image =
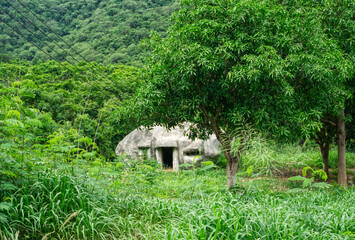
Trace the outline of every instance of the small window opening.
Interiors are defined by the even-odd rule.
[[[162,148],[163,163],[163,167],[166,168],[173,168],[173,148],[171,147],[166,147]]]
[[[188,151],[184,151],[185,155],[190,156],[196,156],[200,154],[200,153],[198,149],[189,149]]]

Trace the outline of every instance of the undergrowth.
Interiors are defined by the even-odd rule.
[[[346,191],[335,187],[330,190],[309,191],[305,193],[287,193],[289,181],[276,178],[238,178],[237,188],[227,192],[225,185],[225,175],[222,170],[209,170],[202,173],[196,179],[193,170],[177,172],[167,172],[138,161],[125,168],[120,164],[101,163],[100,172],[91,173],[83,168],[76,167],[73,173],[70,165],[66,164],[57,169],[43,171],[28,181],[24,181],[22,186],[11,195],[11,207],[2,211],[8,218],[0,226],[2,239],[15,239],[17,233],[20,239],[261,239],[350,239],[354,237],[355,227],[353,220],[355,216],[355,192],[353,188]],[[273,188],[282,185],[281,189]],[[192,197],[193,185],[195,189]]]
[[[295,144],[279,144],[258,136],[251,139],[250,140],[242,156],[240,166],[240,174],[246,176],[253,174],[254,175],[266,175],[270,176],[277,175],[283,175],[288,172],[293,172],[297,174],[305,167],[310,167],[316,169],[323,169],[323,163],[320,151],[317,145],[311,142],[303,145]],[[336,175],[337,165],[337,148],[331,148],[329,155],[329,166],[332,170],[334,175]],[[347,151],[346,156],[347,168],[351,169],[355,168],[355,153]],[[223,162],[223,159],[218,161]]]
[[[156,162],[148,159],[127,160],[123,157],[108,162],[98,151],[98,147],[92,139],[81,135],[69,124],[64,123],[53,132],[54,124],[50,116],[36,110],[25,107],[21,101],[16,101],[17,90],[14,87],[12,95],[5,94],[1,99],[0,116],[0,231],[0,239],[132,239],[262,239],[349,239],[354,237],[355,231],[354,220],[354,207],[355,195],[353,187],[346,191],[336,187],[316,188],[312,178],[304,178],[300,180],[305,187],[300,190],[290,192],[292,185],[288,179],[275,178],[274,173],[288,169],[311,167],[314,172],[319,171],[320,155],[314,148],[303,148],[292,146],[280,146],[260,139],[252,140],[243,157],[236,187],[228,191],[226,187],[226,177],[223,156],[218,159],[216,169],[212,162],[201,169],[195,167],[189,170],[177,172],[162,171]],[[348,153],[349,168],[354,166],[354,153]],[[335,155],[331,152],[331,167]]]

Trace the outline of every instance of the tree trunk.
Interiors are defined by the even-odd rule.
[[[337,123],[337,131],[338,151],[338,183],[340,186],[347,187],[346,163],[346,159],[345,155],[346,151],[345,136],[345,126],[344,117],[344,113],[343,110],[341,114],[338,118]]]
[[[228,184],[228,189],[236,184],[236,174],[238,169],[238,165],[239,159],[228,156],[227,161],[227,166]]]
[[[236,153],[232,155],[232,143],[233,137],[232,137],[228,134],[223,133],[217,124],[217,120],[213,121],[212,122],[212,129],[222,146],[222,150],[227,161],[227,167],[228,185],[228,189],[236,184],[236,179],[235,175],[236,175],[238,168],[238,164],[242,154],[244,148],[246,144],[246,140],[243,136],[242,139],[241,144],[238,148]]]
[[[320,148],[323,161],[324,166],[324,170],[328,177],[329,177],[329,148],[330,144],[329,143],[325,143],[323,147],[321,144]]]
[[[235,155],[231,154],[232,150],[231,147],[231,142],[230,142],[226,145],[227,144],[222,144],[222,146],[223,152],[227,161],[227,167],[228,185],[228,189],[235,185],[236,183],[236,175],[238,168],[238,164],[242,154],[243,150],[245,146],[245,143],[240,146],[239,147],[236,154]]]

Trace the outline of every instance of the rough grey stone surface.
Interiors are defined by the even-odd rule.
[[[216,158],[220,152],[220,144],[215,135],[211,135],[209,139],[204,141],[199,139],[192,141],[184,134],[188,131],[190,124],[188,123],[184,123],[182,128],[177,127],[172,129],[169,131],[163,127],[159,126],[154,127],[150,130],[145,128],[137,129],[129,134],[120,142],[119,142],[115,151],[117,155],[125,154],[131,158],[136,158],[142,156],[144,151],[147,155],[147,157],[154,158],[163,165],[167,158],[163,153],[165,149],[170,148],[172,149],[173,169],[178,170],[178,165],[185,163],[195,163],[209,159]]]

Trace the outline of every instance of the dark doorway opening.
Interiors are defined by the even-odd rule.
[[[163,168],[173,168],[173,148],[171,147],[164,147],[163,149],[162,147],[163,164]]]

